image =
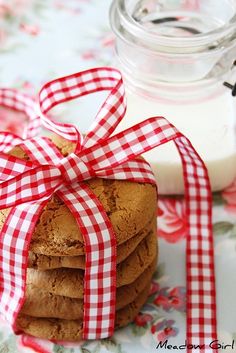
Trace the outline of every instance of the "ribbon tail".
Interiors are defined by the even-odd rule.
[[[84,306],[83,335],[83,339],[93,339],[110,337],[113,334],[115,319],[116,285],[116,241],[114,232],[111,223],[98,199],[93,193],[85,184],[81,184],[74,187],[63,187],[56,193],[64,202],[68,207],[77,221],[84,239],[85,246],[86,262],[84,280]]]
[[[14,330],[17,331],[16,320],[19,313],[24,302],[25,295],[29,246],[37,221],[49,198],[45,198],[37,202],[24,204],[18,206],[11,209],[4,224],[0,234],[1,238],[0,245],[0,266],[1,270],[0,277],[0,305],[3,318],[9,322],[13,327]]]
[[[212,225],[212,197],[208,173],[205,165],[201,158],[195,150],[190,141],[183,135],[175,140],[176,145],[182,160],[185,187],[186,209],[188,225],[188,233],[186,247],[186,254],[187,310],[187,339],[189,344],[204,346],[206,350],[196,349],[195,352],[200,353],[207,350],[209,343],[217,339],[216,297],[214,255],[214,243]],[[189,348],[186,350],[190,353],[193,351]],[[213,350],[216,353],[218,349]]]

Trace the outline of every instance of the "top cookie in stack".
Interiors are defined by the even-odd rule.
[[[85,264],[85,252],[83,238],[76,221],[67,207],[55,194],[48,203],[39,219],[31,241],[28,267],[26,300],[18,320],[18,327],[26,332],[39,337],[53,339],[78,340],[82,339],[83,315],[83,280]],[[124,326],[132,320],[146,300],[153,272],[155,268],[157,254],[156,237],[156,190],[154,185],[122,181],[99,179],[91,179],[86,182],[90,188],[98,198],[111,221],[117,239],[117,302],[116,327]],[[53,142],[65,156],[72,152],[74,145],[60,138],[52,138]],[[11,154],[24,159],[28,158],[19,146],[12,150]],[[2,227],[9,210],[0,211],[0,227]]]

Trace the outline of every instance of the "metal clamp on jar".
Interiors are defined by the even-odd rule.
[[[116,46],[118,65],[123,74],[126,86],[128,108],[126,117],[120,130],[151,116],[164,116],[186,135],[191,141],[207,165],[213,191],[220,190],[232,183],[236,175],[236,136],[235,132],[236,110],[236,101],[223,83],[232,80],[232,69],[236,56],[236,0],[114,0],[110,12],[111,27],[116,35]],[[184,191],[180,158],[173,144],[167,144],[146,154],[146,159],[151,163],[158,180],[159,192],[166,194],[180,194]]]

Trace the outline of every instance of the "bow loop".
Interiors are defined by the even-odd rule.
[[[42,124],[49,130],[54,132],[68,140],[76,143],[76,152],[79,152],[86,144],[86,148],[91,146],[91,144],[97,143],[102,139],[107,138],[114,130],[124,116],[126,109],[124,94],[124,88],[120,72],[111,68],[101,67],[96,69],[88,70],[54,80],[45,84],[39,94],[39,112]],[[91,129],[89,129],[88,134],[84,142],[81,134],[75,126],[70,124],[62,124],[52,120],[47,117],[47,113],[54,107],[62,103],[99,91],[104,91],[109,90],[110,94],[102,106]],[[104,124],[106,127],[104,130]]]

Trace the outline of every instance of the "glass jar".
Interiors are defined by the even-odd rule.
[[[116,47],[118,66],[122,73],[126,87],[127,99],[127,114],[119,129],[123,129],[151,116],[164,116],[189,138],[207,165],[213,191],[220,190],[231,184],[236,175],[236,135],[235,131],[236,111],[236,100],[232,95],[230,90],[222,84],[227,80],[232,80],[235,75],[233,68],[236,57],[236,0],[114,0],[110,10],[110,20],[112,28],[116,36]],[[150,151],[143,156],[150,162],[157,177],[160,194],[180,194],[184,192],[181,161],[173,142]]]

